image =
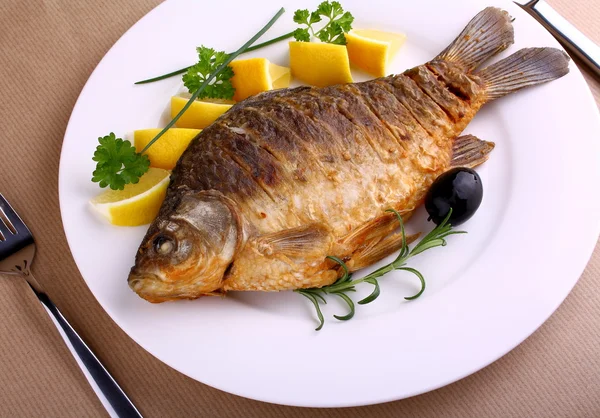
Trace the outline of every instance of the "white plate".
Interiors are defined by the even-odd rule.
[[[358,307],[354,320],[340,323],[330,316],[345,308],[333,302],[324,309],[327,321],[322,331],[314,332],[315,318],[309,302],[295,293],[262,294],[250,293],[155,305],[143,301],[127,287],[126,277],[146,228],[113,228],[93,215],[86,202],[101,190],[90,181],[97,137],[113,131],[120,136],[137,129],[158,126],[171,96],[181,87],[178,77],[146,86],[133,86],[133,81],[194,63],[196,46],[203,44],[230,51],[243,43],[283,5],[288,10],[263,40],[291,31],[293,10],[317,5],[318,1],[210,2],[176,0],[163,3],[133,26],[104,57],[86,84],[73,111],[64,139],[59,179],[62,219],[73,256],[91,291],[113,320],[134,340],[159,359],[188,376],[219,389],[250,398],[289,405],[332,407],[371,404],[404,398],[440,387],[483,368],[519,344],[545,321],[569,293],[587,263],[600,230],[600,201],[597,186],[600,182],[600,119],[591,95],[578,69],[571,63],[571,73],[562,79],[506,97],[485,107],[465,131],[497,143],[490,160],[479,169],[486,193],[480,210],[464,227],[470,234],[450,238],[449,246],[422,254],[410,264],[424,272],[429,284],[424,296],[411,303],[402,299],[417,289],[416,280],[406,272],[381,279],[382,293],[376,303]],[[560,46],[530,17],[508,1],[440,0],[417,2],[343,0],[343,6],[357,17],[355,26],[406,32],[409,40],[393,64],[396,72],[427,61],[441,51],[476,13],[488,5],[502,6],[515,17],[516,42],[502,57],[528,46]],[[253,53],[286,65],[286,44],[282,43]],[[413,229],[427,228],[422,211],[410,223]],[[359,293],[371,291],[366,285]]]

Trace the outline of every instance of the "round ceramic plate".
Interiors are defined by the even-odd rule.
[[[95,164],[91,159],[99,136],[114,132],[121,137],[137,129],[163,126],[170,97],[182,88],[179,77],[144,86],[133,86],[134,81],[195,63],[195,46],[205,45],[230,52],[242,44],[283,6],[288,10],[262,40],[292,31],[294,9],[316,7],[318,0],[266,2],[248,1],[208,2],[173,0],[160,5],[137,23],[109,51],[91,75],[73,111],[64,140],[60,168],[60,202],[65,232],[76,262],[91,291],[110,316],[134,340],[160,360],[198,381],[237,395],[280,404],[333,407],[370,404],[400,399],[441,387],[481,369],[514,348],[542,324],[562,302],[576,282],[590,256],[600,230],[600,198],[596,188],[600,181],[600,117],[583,77],[572,62],[570,74],[554,82],[516,93],[485,106],[465,131],[498,144],[489,161],[479,168],[486,192],[477,215],[462,227],[469,234],[450,237],[447,247],[434,249],[410,261],[426,276],[428,288],[421,298],[411,303],[402,299],[419,289],[415,277],[398,271],[381,279],[381,297],[371,305],[358,306],[355,318],[343,323],[331,317],[346,310],[334,300],[325,306],[326,325],[317,333],[314,311],[308,301],[296,293],[232,293],[227,296],[151,305],[129,290],[126,279],[146,227],[120,228],[111,226],[91,212],[88,201],[101,191],[90,179]],[[560,45],[532,19],[509,1],[439,0],[416,2],[343,0],[343,7],[355,15],[355,27],[404,32],[409,38],[392,64],[394,73],[425,62],[442,50],[477,12],[489,5],[501,6],[514,16],[516,41],[501,58],[523,47]],[[284,42],[248,55],[267,57],[276,64],[287,65],[287,46]],[[412,230],[430,230],[422,210],[409,223]],[[372,289],[360,286],[355,301]]]

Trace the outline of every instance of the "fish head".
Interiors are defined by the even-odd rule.
[[[139,296],[151,302],[161,302],[169,300],[185,298],[194,299],[200,296],[220,293],[224,275],[240,245],[243,238],[239,213],[234,202],[220,193],[213,191],[204,191],[195,193],[187,193],[165,214],[161,213],[151,226],[138,251],[135,264],[129,275],[128,284]]]

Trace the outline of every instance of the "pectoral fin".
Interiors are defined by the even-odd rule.
[[[332,269],[332,262],[325,258],[332,253],[333,237],[330,231],[323,224],[310,224],[304,226],[268,234],[249,240],[243,250],[238,254],[227,275],[222,287],[226,291],[245,291],[249,290],[274,291],[303,288],[320,287],[334,282],[337,277],[337,271]]]
[[[255,245],[257,250],[264,255],[280,255],[293,258],[300,257],[310,257],[311,255],[320,254],[331,246],[332,237],[328,229],[321,224],[311,224],[300,227],[281,231],[261,236],[255,240]]]

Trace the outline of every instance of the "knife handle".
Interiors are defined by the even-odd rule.
[[[600,47],[594,43],[544,1],[532,1],[524,7],[545,26],[570,53],[578,57],[589,69],[596,77],[600,78]]]
[[[70,343],[76,355],[113,409],[117,418],[143,418],[141,414],[100,361],[77,333],[60,311],[38,284],[31,274],[28,274],[27,280],[30,286],[48,313],[64,333],[61,335],[66,342]]]

